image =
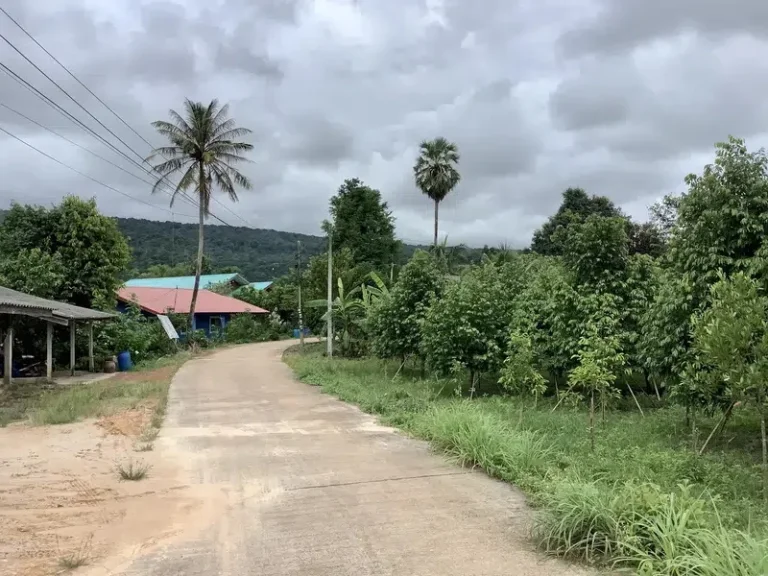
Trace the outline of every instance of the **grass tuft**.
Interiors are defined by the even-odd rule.
[[[154,447],[152,443],[139,443],[135,446],[134,450],[137,452],[145,452],[152,451]]]
[[[139,481],[146,478],[150,467],[146,463],[140,462],[135,462],[131,460],[126,463],[121,463],[116,466],[117,472],[121,480],[130,481]]]

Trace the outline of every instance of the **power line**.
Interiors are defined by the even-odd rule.
[[[0,11],[10,20],[47,55],[71,76],[80,85],[129,129],[153,150],[154,146],[148,141],[136,130],[132,127],[118,114],[101,99],[68,68],[62,63],[51,53],[29,32],[3,8],[1,6]],[[42,74],[55,85],[103,127],[120,141],[125,146],[145,162],[141,155],[140,155],[102,123],[58,84],[54,81],[15,46],[6,38],[0,34],[1,38],[26,60],[31,64]],[[213,200],[223,208],[249,226],[251,226],[248,221],[212,196]],[[211,213],[216,218],[223,223],[229,225],[225,222]]]
[[[18,83],[31,92],[45,103],[78,127],[86,131],[87,133],[150,176],[152,175],[151,171],[118,148],[79,119],[61,106],[37,88],[0,61],[0,70],[2,70]],[[181,196],[194,207],[198,208],[199,204],[185,193],[181,191]],[[168,195],[172,194],[164,189],[160,189]],[[170,189],[169,185],[165,184],[166,188]]]
[[[0,131],[49,159],[60,165],[65,167],[81,176],[90,180],[104,187],[121,195],[146,205],[154,209],[159,210],[173,214],[171,210],[166,209],[150,203],[119,190],[74,168],[41,150],[33,145],[0,126]],[[176,212],[174,213],[195,219],[197,217]]]
[[[62,68],[92,96],[108,110],[138,137],[146,143],[150,148],[154,148],[151,143],[146,140],[141,134],[132,127],[116,112],[102,100],[92,91],[73,73],[51,53],[30,33],[0,5],[0,11],[9,19],[47,55]]]
[[[133,173],[119,165],[74,141],[50,128],[49,128],[9,106],[1,102],[0,101],[0,106],[14,113],[44,130],[51,133],[73,145],[83,150],[129,175],[151,186],[154,184],[154,183],[139,176]]]

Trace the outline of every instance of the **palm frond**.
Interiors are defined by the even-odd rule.
[[[163,161],[151,168],[160,176],[153,188],[153,192],[168,184],[172,175],[183,173],[171,199],[171,204],[179,192],[195,187],[204,214],[208,214],[213,184],[222,189],[233,201],[237,201],[236,187],[250,188],[251,184],[247,177],[230,165],[245,160],[244,153],[253,149],[251,144],[234,139],[250,133],[248,129],[237,127],[234,120],[228,117],[229,105],[220,106],[216,98],[206,105],[185,98],[183,115],[173,110],[169,112],[170,122],[161,120],[152,123],[156,130],[170,142],[170,146],[159,147],[153,150],[147,161],[162,157]]]

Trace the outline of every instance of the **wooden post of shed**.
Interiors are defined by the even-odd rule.
[[[5,385],[8,386],[11,384],[13,361],[12,363],[13,353],[13,326],[10,314],[9,314],[6,329],[4,348],[4,371],[3,380]]]
[[[46,352],[46,376],[48,381],[52,381],[52,359],[53,337],[53,323],[48,320],[47,325]]]
[[[70,322],[70,373],[73,377],[75,374],[75,338],[76,334],[75,325],[75,321],[73,318]]]
[[[95,372],[94,357],[94,350],[93,327],[93,322],[88,322],[89,340],[89,372]]]

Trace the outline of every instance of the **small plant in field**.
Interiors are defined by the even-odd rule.
[[[153,444],[151,443],[140,443],[135,446],[134,450],[137,452],[143,452],[152,451],[153,449]]]
[[[58,566],[64,570],[71,571],[88,564],[91,556],[91,539],[90,537],[82,543],[79,548],[71,551],[58,559]]]
[[[597,395],[602,406],[603,416],[609,399],[616,396],[618,392],[613,386],[617,377],[616,372],[625,364],[625,355],[619,351],[620,342],[617,336],[600,336],[601,329],[606,323],[606,319],[601,319],[594,323],[588,324],[588,335],[580,340],[581,349],[576,356],[579,361],[579,365],[570,372],[570,389],[579,389],[586,394],[589,399],[589,420],[590,440],[593,451],[595,443],[594,429],[595,421],[595,399]]]
[[[501,372],[500,383],[510,390],[520,393],[527,393],[534,396],[534,409],[538,404],[538,399],[547,389],[546,380],[536,368],[534,364],[534,355],[530,337],[518,331],[513,331],[510,335],[508,344],[507,355]]]
[[[144,429],[140,435],[139,440],[143,443],[150,443],[154,441],[157,437],[159,433],[159,428],[151,426]]]
[[[127,481],[137,481],[145,479],[150,468],[148,464],[141,462],[135,462],[130,460],[126,463],[121,463],[117,465],[116,470],[121,479]]]

